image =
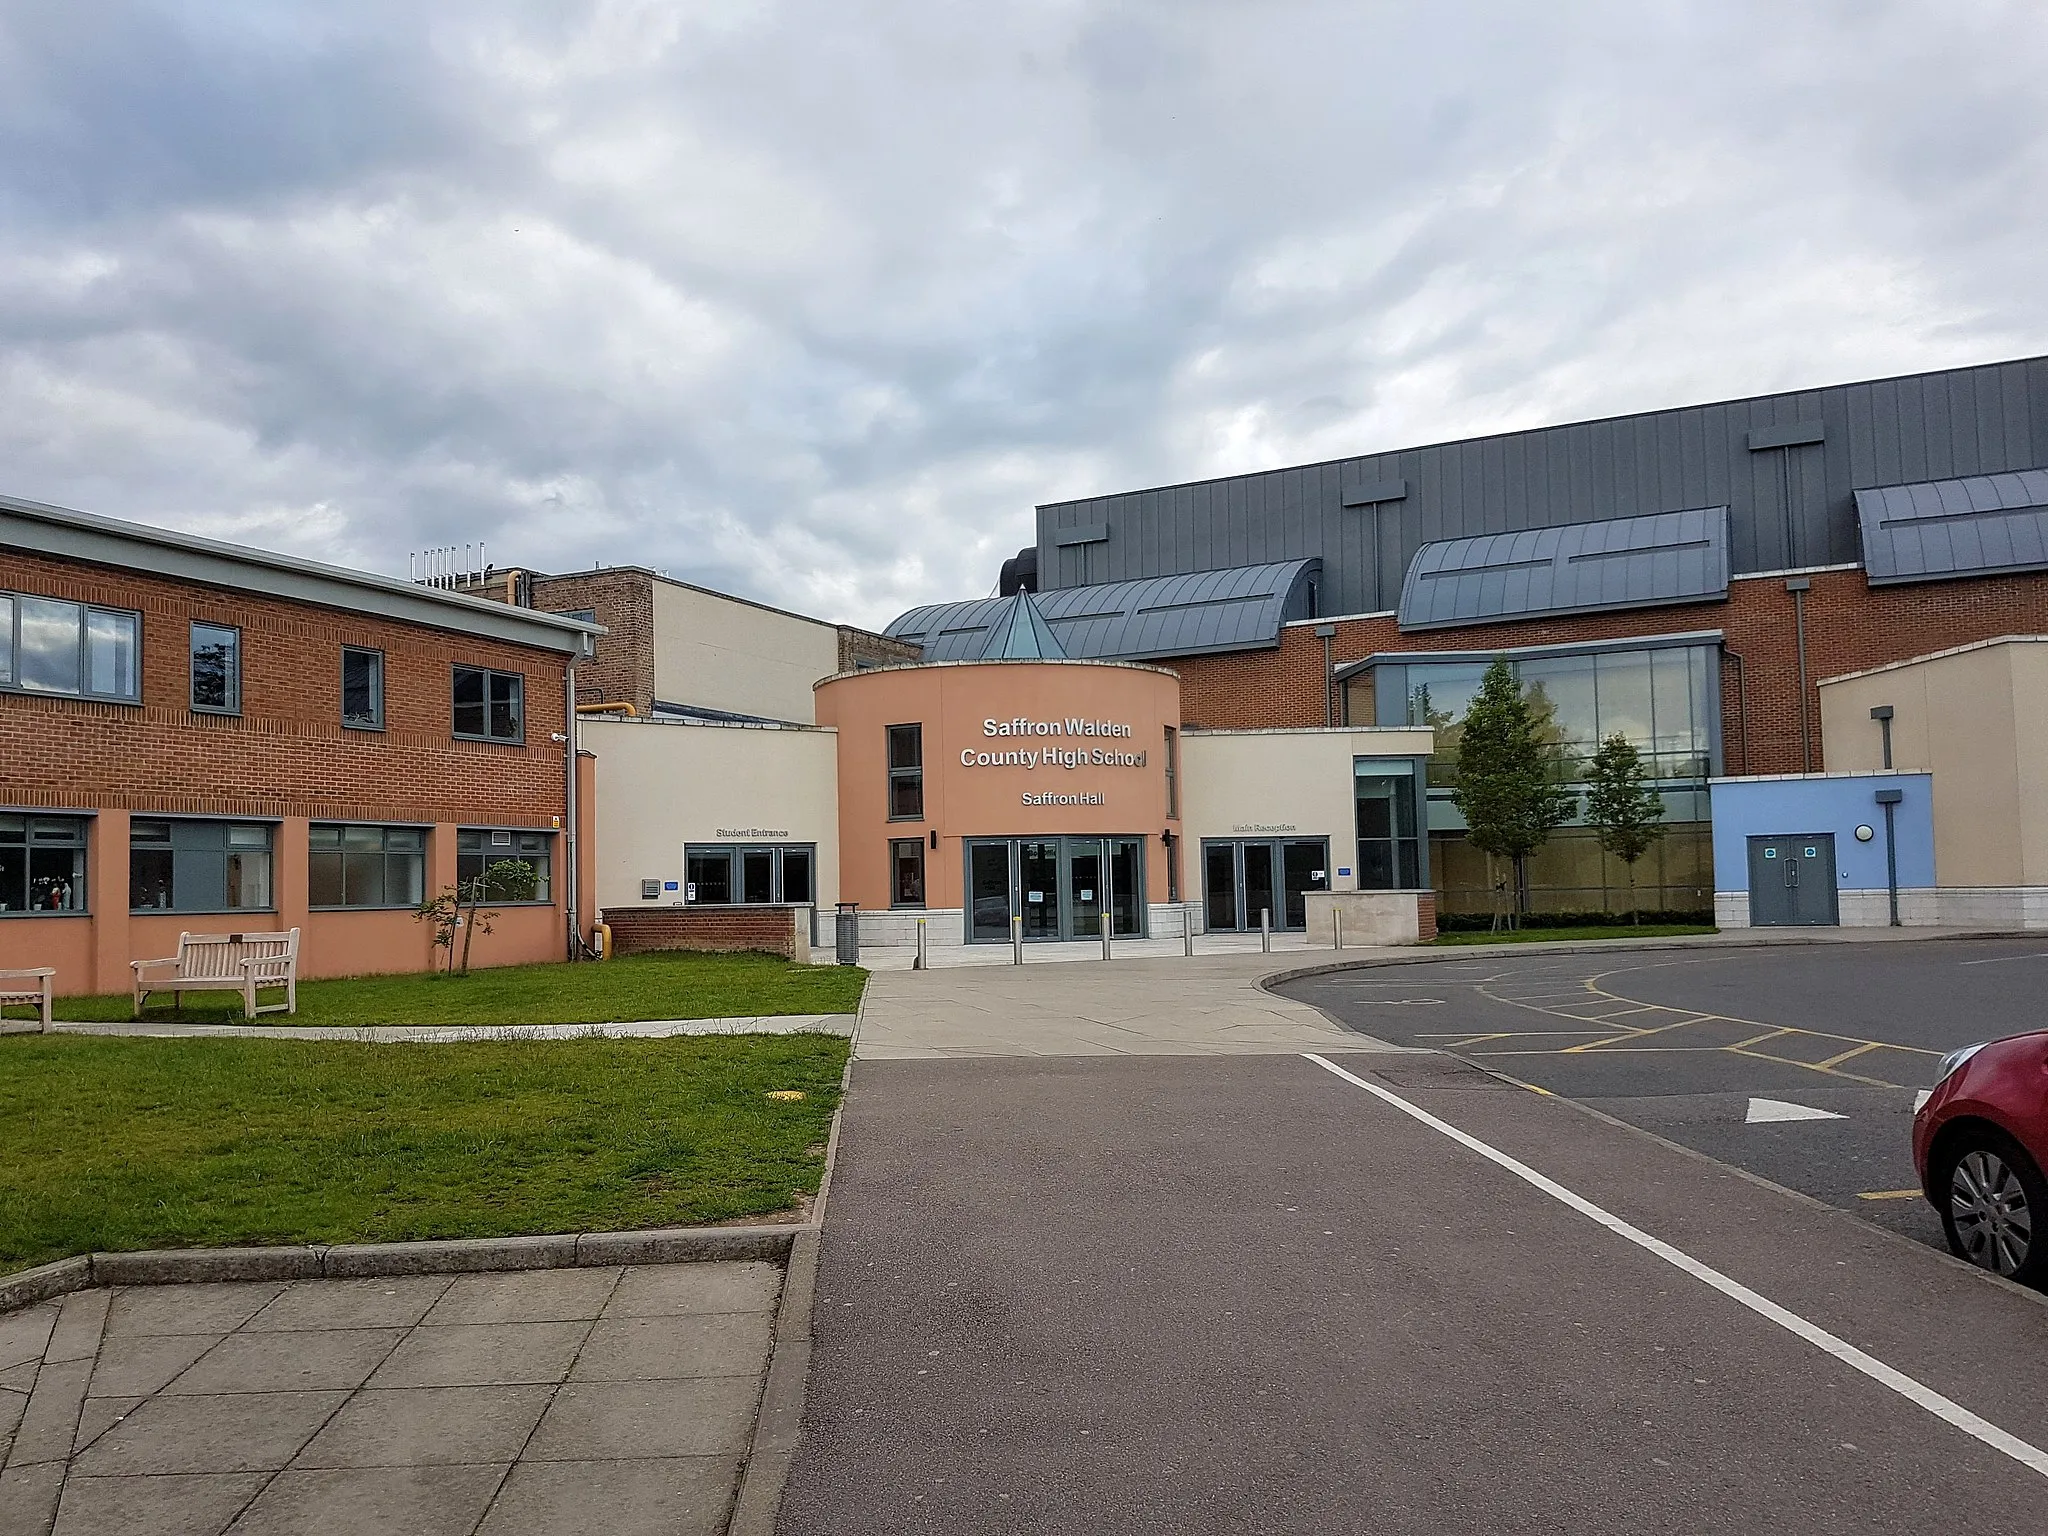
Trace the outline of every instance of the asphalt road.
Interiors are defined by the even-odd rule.
[[[1285,985],[1280,990],[1354,1029],[1395,1043],[1443,1049],[1594,1108],[1934,1245],[1942,1241],[1937,1217],[1914,1191],[1909,1128],[1918,1090],[1931,1084],[1938,1056],[1955,1046],[2048,1025],[2048,943],[2037,940],[1927,942],[1516,956],[1338,973]],[[1751,1100],[1758,1098],[1829,1112],[1843,1118],[1752,1123]]]
[[[856,1063],[828,1210],[803,1442],[777,1528],[787,1536],[872,1533],[1556,1533],[2039,1533],[2048,1478],[1709,1284],[1671,1253],[1725,1275],[2034,1446],[2048,1445],[2048,1303],[1907,1242],[1449,1058],[1378,1053],[1333,1059],[1669,1246],[1656,1252],[1303,1056]]]

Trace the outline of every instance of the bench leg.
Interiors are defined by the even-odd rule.
[[[51,1031],[53,1023],[53,978],[44,977],[40,1002],[40,1011],[41,1031],[47,1033]]]

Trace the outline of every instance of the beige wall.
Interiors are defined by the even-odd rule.
[[[683,881],[685,843],[817,844],[817,900],[828,907],[838,896],[838,847],[835,732],[817,728],[774,728],[646,722],[587,717],[580,728],[583,745],[598,756],[596,906],[643,906],[641,880]],[[681,890],[662,893],[661,904],[680,901]],[[749,836],[720,835],[747,829]]]
[[[2041,885],[2048,880],[2048,641],[2014,640],[1983,645],[1818,684],[1825,760],[1832,772],[1882,768],[1882,730],[1869,711],[1884,704],[1893,707],[1893,767],[1904,771],[1932,771],[1937,882],[1942,887]]]
[[[1328,837],[1330,844],[1332,889],[1356,889],[1356,877],[1337,878],[1336,868],[1356,868],[1356,814],[1353,795],[1353,759],[1359,757],[1405,757],[1429,754],[1434,734],[1427,729],[1391,728],[1311,728],[1234,731],[1187,731],[1182,738],[1182,824],[1185,847],[1183,877],[1190,892],[1199,886],[1199,850],[1202,839],[1277,836]]]
[[[660,700],[802,723],[814,722],[812,685],[838,670],[838,627],[666,581],[654,582],[654,694]]]

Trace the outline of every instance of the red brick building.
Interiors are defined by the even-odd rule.
[[[589,887],[590,764],[572,765],[566,747],[575,668],[588,654],[598,626],[456,593],[0,497],[0,967],[55,966],[60,992],[126,991],[131,960],[175,953],[179,932],[302,930],[302,976],[423,970],[434,958],[428,928],[413,917],[420,900],[493,863],[517,859],[532,870],[533,900],[502,904],[493,934],[477,939],[474,964],[559,960],[586,919],[578,895]]]

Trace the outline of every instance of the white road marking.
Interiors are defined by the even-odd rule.
[[[1932,1089],[1923,1089],[1916,1092],[1913,1106],[1913,1110],[1916,1115],[1925,1105],[1932,1095]]]
[[[1959,962],[1963,966],[1973,966],[2039,958],[2048,958],[2048,952],[2031,952],[2031,953],[2009,956],[1995,957]]]
[[[2048,1478],[2048,1453],[2004,1430],[1939,1393],[1707,1265],[1616,1216],[1509,1155],[1470,1135],[1387,1089],[1354,1074],[1319,1055],[1305,1052],[1305,1058],[1501,1167],[1570,1208],[1712,1288],[1993,1449]]]
[[[1750,1097],[1744,1122],[1750,1124],[1843,1119],[1848,1118],[1841,1114],[1785,1101],[1765,1098]]]

